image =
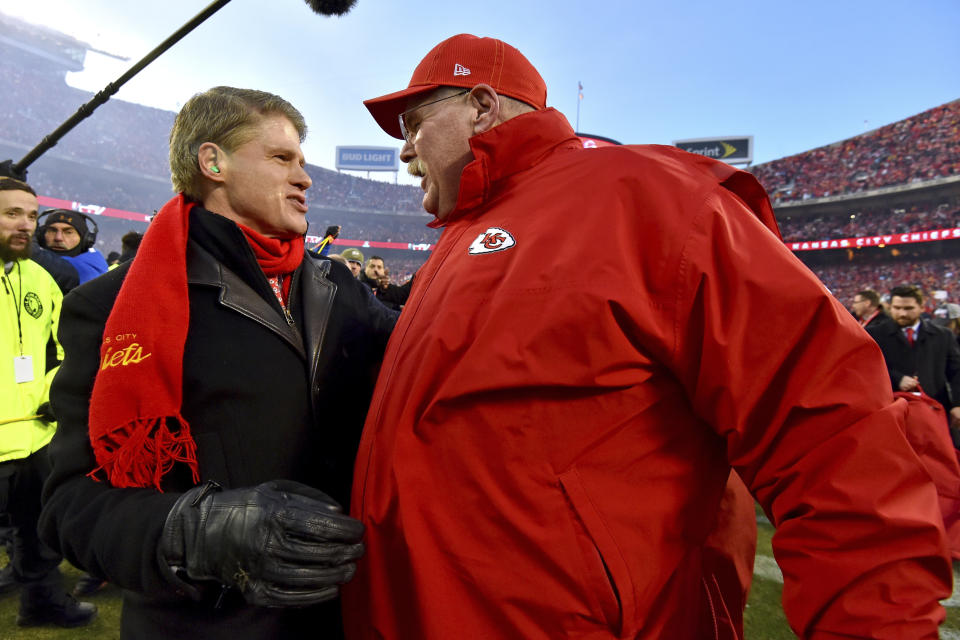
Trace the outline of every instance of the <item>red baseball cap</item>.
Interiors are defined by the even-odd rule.
[[[517,49],[498,39],[459,34],[445,40],[433,48],[417,66],[406,89],[363,102],[384,131],[395,138],[403,139],[398,120],[399,114],[406,110],[409,99],[444,86],[471,88],[480,83],[488,84],[498,93],[524,102],[539,110],[546,108],[546,86],[541,76],[533,66]]]

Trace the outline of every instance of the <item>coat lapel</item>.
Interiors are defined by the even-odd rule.
[[[189,241],[187,251],[187,271],[188,283],[220,287],[219,303],[259,323],[280,336],[287,342],[306,360],[306,354],[301,337],[295,328],[287,324],[284,318],[273,307],[231,270],[219,263],[205,250],[193,241]]]
[[[314,369],[319,356],[337,288],[326,276],[330,268],[329,261],[318,261],[308,255],[303,259],[301,274],[301,299],[303,314],[303,322],[304,342],[309,360],[311,377],[315,374]]]

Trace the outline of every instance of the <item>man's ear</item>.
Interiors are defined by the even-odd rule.
[[[473,124],[474,135],[487,131],[500,123],[501,109],[500,97],[492,87],[486,84],[477,84],[470,92],[469,98],[477,111]]]
[[[226,155],[219,146],[211,142],[205,142],[200,147],[198,151],[198,161],[201,173],[207,179],[217,182],[222,182],[223,177],[221,164],[225,162]]]

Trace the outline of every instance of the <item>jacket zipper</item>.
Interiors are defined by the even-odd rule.
[[[278,300],[282,309],[284,317],[289,327],[293,327],[295,324],[293,317],[289,310],[289,302],[285,303],[278,295]],[[293,301],[295,293],[293,289],[294,279],[291,283],[291,287],[288,298],[288,301]],[[282,274],[278,276],[278,285],[282,294],[284,278]]]
[[[319,366],[319,361],[325,336],[326,330],[329,324],[329,317],[332,312],[333,304],[337,291],[336,286],[333,282],[326,279],[326,273],[321,269],[317,268],[318,275],[328,284],[325,286],[321,285],[321,288],[328,297],[327,313],[320,325],[319,334],[317,338],[317,347],[312,355],[312,363],[309,378],[309,382],[311,386],[311,405],[315,419],[319,416],[319,407],[318,406],[320,387],[317,383],[317,373]],[[307,275],[305,271],[301,273],[301,283]]]

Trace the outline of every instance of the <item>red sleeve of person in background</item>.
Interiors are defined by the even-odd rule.
[[[895,392],[894,396],[907,402],[905,433],[907,439],[935,484],[952,558],[960,561],[960,464],[948,430],[948,422],[945,410],[936,400],[921,392]]]

